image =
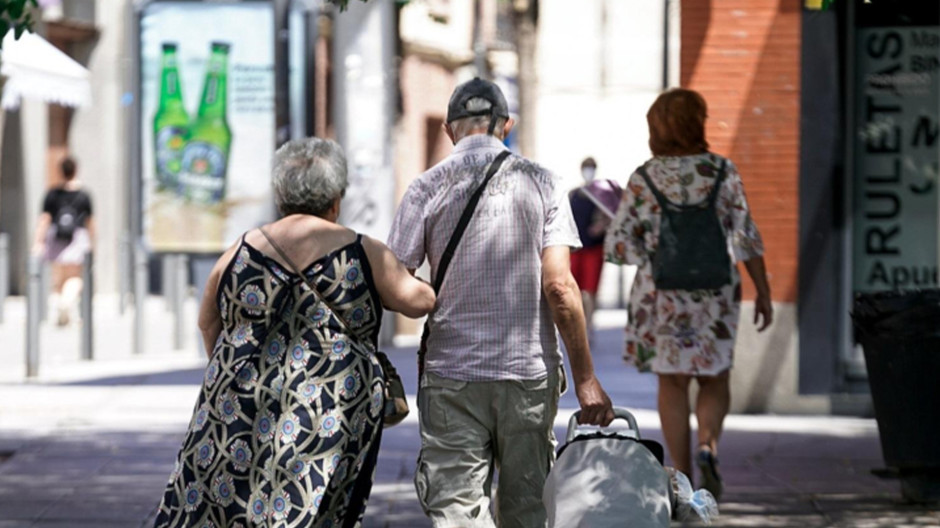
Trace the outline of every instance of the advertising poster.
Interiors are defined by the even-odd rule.
[[[141,13],[141,118],[144,237],[152,252],[218,253],[228,247],[245,231],[273,218],[270,176],[275,137],[274,90],[273,13],[270,2],[208,3],[161,1],[150,4]]]
[[[855,156],[853,242],[854,290],[860,292],[937,287],[938,273],[938,161],[940,153],[940,31],[936,25],[925,26],[859,27],[856,36],[855,118],[856,130],[854,141]]]

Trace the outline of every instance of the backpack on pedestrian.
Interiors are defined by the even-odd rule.
[[[60,241],[67,243],[71,242],[78,227],[79,213],[74,204],[77,194],[76,193],[59,206],[53,219],[53,224],[55,227],[55,238]]]
[[[658,290],[716,290],[731,283],[731,262],[725,233],[717,214],[715,204],[726,173],[727,160],[723,160],[713,186],[706,200],[698,204],[684,205],[673,203],[655,186],[642,165],[637,169],[660,205],[661,217],[658,246],[652,257],[653,280]]]

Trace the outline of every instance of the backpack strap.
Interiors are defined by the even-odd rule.
[[[644,165],[637,168],[636,172],[640,174],[653,194],[663,210],[668,206],[675,208],[699,207],[703,204],[710,208],[714,206],[719,192],[726,175],[726,171],[727,159],[723,158],[719,169],[719,173],[711,190],[705,202],[691,205],[677,204],[670,201],[653,183],[646,170]]]
[[[709,194],[707,201],[709,208],[713,207],[717,199],[722,184],[726,176],[726,171],[727,159],[723,158],[720,166],[719,173],[713,186]]]
[[[654,185],[645,168],[645,164],[640,166],[635,171],[639,173],[656,199],[662,209],[666,209],[668,206],[673,205],[658,188]]]

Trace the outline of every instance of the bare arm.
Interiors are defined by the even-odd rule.
[[[96,236],[96,225],[93,216],[89,216],[86,221],[85,225],[87,230],[92,250],[93,250],[95,246]]]
[[[211,358],[215,344],[222,330],[221,315],[216,301],[219,282],[224,269],[234,256],[238,246],[236,245],[227,250],[216,263],[209,275],[201,302],[198,318],[198,326],[203,339],[206,355]]]
[[[48,213],[44,212],[40,216],[38,220],[33,243],[33,253],[38,254],[44,251],[47,234],[52,222],[52,216]]]
[[[755,301],[755,309],[754,324],[759,326],[757,331],[762,331],[769,327],[773,320],[773,309],[770,292],[769,284],[767,278],[764,259],[761,255],[744,261],[745,267],[756,288],[757,293],[757,297]]]
[[[595,376],[587,336],[586,323],[579,289],[570,271],[570,252],[567,246],[553,246],[544,249],[542,253],[542,285],[555,323],[565,344],[570,364],[577,397],[581,407],[580,423],[607,425],[614,419],[611,401]]]
[[[369,237],[363,237],[363,243],[372,270],[376,288],[385,306],[390,310],[402,313],[408,317],[415,318],[426,315],[434,308],[436,297],[431,286],[425,282],[413,276],[413,270],[409,270],[397,259],[392,251],[384,244]]]

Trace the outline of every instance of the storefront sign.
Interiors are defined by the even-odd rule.
[[[907,27],[857,27],[856,44],[854,168],[853,270],[855,292],[935,287],[938,283],[938,163],[940,156],[940,32],[937,26],[911,26]]]

